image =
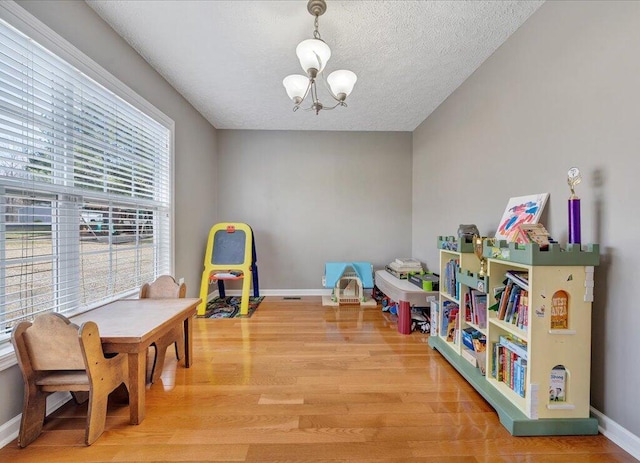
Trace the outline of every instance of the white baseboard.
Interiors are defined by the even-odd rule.
[[[21,414],[0,425],[0,448],[4,447],[14,440],[18,437],[21,418]],[[48,415],[56,410],[66,403],[72,398],[70,393],[66,392],[55,392],[48,396],[47,399],[46,415]]]
[[[260,290],[260,296],[299,296],[301,297],[306,296],[330,296],[332,293],[332,289],[328,289],[280,289]],[[241,296],[241,290],[231,290],[224,293],[230,296]],[[209,295],[208,301],[219,295],[218,294],[217,290]],[[371,295],[372,289],[364,289],[365,295]],[[253,295],[252,291],[250,294]]]
[[[593,416],[598,420],[599,426],[599,431],[610,440],[637,459],[640,460],[640,437],[633,434],[626,429],[604,415],[599,411],[592,407],[590,409]]]
[[[0,448],[4,447],[17,438],[19,430],[21,415],[18,415],[0,426]]]
[[[260,290],[260,296],[322,296],[331,295],[332,289],[272,289],[270,290]],[[228,290],[224,293],[230,296],[241,296],[241,290]],[[209,300],[218,295],[217,290],[209,295]],[[251,290],[250,294],[252,297],[253,293]]]
[[[295,297],[300,296],[300,297],[307,296],[322,296],[331,295],[331,289],[279,289],[274,290],[261,290],[259,294],[266,296],[291,296]]]

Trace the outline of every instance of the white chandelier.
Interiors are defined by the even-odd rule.
[[[352,91],[357,79],[356,74],[348,70],[338,70],[331,73],[325,81],[324,74],[324,69],[331,55],[330,47],[321,39],[318,29],[318,19],[326,10],[325,0],[309,0],[307,7],[308,12],[315,17],[313,38],[302,41],[296,48],[296,53],[302,67],[307,75],[289,75],[282,81],[288,95],[294,103],[293,111],[297,111],[307,96],[311,95],[311,106],[303,109],[308,110],[313,110],[318,114],[320,110],[329,110],[341,106],[346,107],[345,99]],[[326,107],[319,100],[316,87],[317,76],[320,75],[330,95],[336,102],[335,106]]]

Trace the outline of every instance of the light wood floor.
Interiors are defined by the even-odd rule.
[[[138,426],[129,425],[127,404],[110,406],[105,433],[90,448],[83,445],[86,406],[67,405],[47,419],[44,433],[26,449],[18,449],[15,441],[0,450],[0,462],[194,461],[378,463],[417,462],[485,463],[494,462],[540,463],[545,462],[629,462],[638,461],[601,435],[566,437],[512,437],[500,424],[494,411],[437,352],[428,347],[426,336],[416,333],[408,336],[398,335],[395,323],[377,308],[323,308],[319,298],[290,301],[267,297],[251,319],[210,320],[196,319],[194,338],[194,365],[188,370],[176,364],[175,356],[169,354],[161,382],[147,389],[146,419]]]

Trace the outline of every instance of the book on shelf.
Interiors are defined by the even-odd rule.
[[[446,300],[442,302],[441,312],[441,316],[440,335],[444,337],[448,334],[447,328],[448,330],[449,318],[452,310],[458,311],[459,307],[457,303],[452,301]]]
[[[519,238],[517,242],[521,244],[532,243],[537,243],[542,250],[548,249],[550,243],[554,242],[549,233],[543,225],[539,223],[528,223],[519,225],[520,233],[518,234]]]
[[[487,307],[486,302],[487,298],[485,293],[470,287],[465,295],[465,321],[474,324],[483,329],[486,328],[486,313]]]
[[[464,328],[461,332],[462,343],[465,347],[471,351],[475,350],[474,349],[473,338],[475,330],[476,331],[473,327]]]
[[[504,381],[507,386],[513,390],[515,386],[515,365],[519,357],[514,352],[508,351],[504,357],[506,362],[505,365],[505,377]]]
[[[471,301],[471,294],[469,290],[468,292],[466,292],[464,296],[465,316],[465,322],[470,323],[475,323],[474,318],[473,309]]]
[[[527,368],[527,359],[504,345],[500,342],[493,342],[491,349],[491,376],[498,381],[502,382],[522,397],[525,397]],[[503,337],[501,336],[501,342]]]
[[[394,261],[389,263],[388,266],[391,269],[397,272],[406,273],[423,273],[424,271],[420,262],[414,259],[410,261],[406,258],[402,259],[397,259]]]
[[[481,352],[486,350],[486,335],[472,327],[467,327],[461,331],[462,337],[462,342],[465,347],[472,351]]]
[[[510,324],[514,315],[522,289],[515,284],[511,291],[507,305],[507,308],[505,314],[504,321]]]
[[[453,308],[449,313],[447,328],[447,338],[446,338],[448,342],[456,342],[457,338],[458,318],[459,308]]]
[[[503,381],[503,374],[504,370],[503,366],[504,362],[504,354],[506,350],[500,343],[494,343],[494,349],[493,370],[492,374],[494,378],[498,381]]]
[[[500,303],[498,311],[498,319],[503,320],[506,314],[508,304],[510,296],[514,283],[512,280],[509,280],[506,285],[504,290],[500,298]]]
[[[431,315],[430,336],[438,336],[438,324],[440,308],[439,302],[435,301],[431,301],[430,305],[431,309]]]
[[[522,397],[525,397],[526,386],[526,380],[527,360],[520,357],[514,363],[514,386],[512,389]]]
[[[529,289],[528,278],[528,271],[520,271],[510,270],[505,273],[505,275],[508,279],[512,281],[520,287],[527,290]]]
[[[485,376],[486,374],[486,350],[484,351],[475,351],[475,355],[477,360],[478,369],[479,368],[482,375]]]
[[[459,259],[452,259],[445,263],[444,274],[441,279],[440,284],[444,284],[444,291],[449,295],[455,298],[459,297],[458,296],[458,290],[457,273],[459,270]]]
[[[528,360],[527,344],[523,341],[511,336],[499,336],[499,344],[503,346],[510,351],[521,357],[525,360]]]
[[[526,330],[528,326],[528,313],[529,309],[528,304],[528,291],[522,290],[519,301],[518,312],[515,321],[516,326],[521,329]]]
[[[477,318],[476,322],[480,329],[485,329],[487,326],[487,295],[476,290],[472,290],[472,304],[474,308],[474,312]]]
[[[486,337],[483,335],[472,339],[474,340],[473,341],[474,351],[479,353],[480,352],[485,352],[486,350]]]
[[[392,275],[399,279],[403,279],[407,280],[408,278],[409,272],[405,271],[401,271],[395,270],[391,267],[388,264],[386,267],[385,265],[385,270]]]
[[[568,295],[564,290],[560,290],[552,295],[551,314],[551,322],[550,329],[568,329]]]
[[[549,401],[554,402],[565,402],[566,385],[566,381],[567,377],[565,368],[561,366],[555,366],[551,371],[550,378],[549,397]]]

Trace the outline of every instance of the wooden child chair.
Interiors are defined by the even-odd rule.
[[[151,382],[157,382],[161,375],[165,359],[167,348],[172,345],[175,345],[177,359],[179,360],[185,357],[185,340],[183,326],[176,326],[169,332],[151,345],[155,348],[154,358],[151,373]],[[183,283],[179,285],[171,275],[161,275],[154,282],[145,284],[140,288],[139,298],[159,299],[184,298],[186,294],[186,285]]]
[[[93,322],[86,322],[79,327],[60,314],[54,313],[47,313],[37,316],[33,322],[21,322],[14,328],[11,338],[23,376],[25,385],[24,403],[18,440],[18,445],[24,448],[32,442],[41,434],[46,412],[46,398],[50,393],[58,391],[88,392],[88,411],[85,438],[85,444],[90,445],[103,433],[106,419],[108,395],[123,383],[129,388],[127,358],[125,354],[119,354],[109,358],[105,358],[97,325]]]

